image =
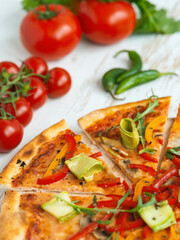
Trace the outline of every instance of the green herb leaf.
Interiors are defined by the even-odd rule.
[[[113,232],[107,239],[107,240],[111,240],[113,236]]]
[[[40,5],[47,4],[59,4],[67,6],[69,6],[72,1],[73,0],[22,0],[22,3],[21,1],[24,10],[29,11]]]
[[[115,240],[118,240],[119,233],[118,231],[115,237]]]
[[[102,133],[100,132],[99,131],[98,137],[99,137],[102,144],[104,144],[104,141],[102,137]]]
[[[180,156],[180,146],[176,147],[175,147],[167,150],[166,155],[170,160],[172,160],[174,156],[175,155]]]
[[[145,148],[145,132],[144,119],[142,118],[138,120],[137,130],[138,130],[141,143],[142,143],[143,148]]]
[[[146,153],[150,154],[154,154],[157,150],[152,148],[145,148],[141,150],[140,149],[139,154]]]
[[[130,0],[130,2],[135,4],[139,10],[140,12],[140,18],[138,19],[134,33],[142,34],[147,33],[154,33],[169,34],[180,31],[180,21],[176,21],[176,20],[172,18],[167,16],[167,12],[165,9],[161,9],[157,10],[155,5],[150,2],[147,0]]]
[[[154,111],[154,108],[157,106],[159,106],[159,99],[157,99],[159,98],[155,99],[155,101],[151,102],[150,100],[149,102],[149,106],[148,107],[144,112],[140,113],[138,112],[134,120],[135,121],[137,121],[142,118],[146,115]],[[152,98],[151,96],[150,99]]]
[[[106,225],[111,224],[114,218],[114,216],[112,219],[103,221],[104,220],[97,220],[97,223]]]
[[[97,199],[96,195],[94,195],[93,200],[93,206],[96,207],[97,207]]]

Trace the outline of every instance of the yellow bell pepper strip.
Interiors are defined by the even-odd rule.
[[[141,180],[136,184],[134,192],[133,201],[138,201],[138,196],[141,195],[143,187],[146,186],[150,186],[154,181],[155,180],[151,177],[147,177],[149,178],[145,178]]]
[[[52,175],[53,171],[53,168],[54,170],[59,163],[59,159],[60,160],[64,157],[65,157],[66,154],[68,150],[68,143],[66,143],[61,150],[56,156],[50,165],[44,176],[44,177]],[[78,135],[74,137],[76,141],[77,142],[81,140],[81,136],[79,135]]]
[[[168,240],[178,240],[179,239],[177,234],[175,225],[171,225],[170,228],[170,236]]]
[[[138,146],[139,142],[139,134],[137,129],[136,126],[135,122],[130,118],[125,118],[121,120],[120,125],[120,129],[122,141],[123,146],[129,149],[134,149]]]
[[[153,138],[153,131],[160,125],[166,122],[166,116],[161,116],[157,117],[150,122],[147,126],[145,132],[145,137],[146,141],[148,144],[149,145],[152,147],[156,146],[155,145],[155,142]]]
[[[60,171],[59,171],[49,176],[47,176],[37,180],[37,184],[40,185],[46,185],[59,181],[65,177],[68,174],[69,170],[69,169],[65,163],[63,167]],[[65,134],[64,137],[65,139],[68,143],[68,148],[67,153],[65,159],[66,160],[73,157],[76,147],[76,141],[72,135]]]
[[[101,162],[93,158],[89,157],[84,153],[80,153],[80,154],[66,161],[65,162],[69,169],[78,179],[83,180],[83,179],[87,182],[92,181],[93,179],[94,174],[99,172],[103,170],[103,166]]]

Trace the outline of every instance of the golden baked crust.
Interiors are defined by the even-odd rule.
[[[24,237],[28,228],[29,222],[29,216],[28,212],[25,211],[20,209],[19,205],[20,197],[21,193],[12,191],[7,191],[4,198],[3,204],[1,208],[0,219],[0,239],[3,240],[24,240]]]

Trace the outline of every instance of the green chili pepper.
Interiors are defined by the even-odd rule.
[[[177,75],[174,73],[169,72],[165,73],[161,73],[156,70],[146,70],[148,71],[143,71],[139,73],[133,75],[124,79],[118,86],[115,92],[117,94],[119,94],[129,89],[134,87],[148,82],[156,79],[164,75]]]
[[[139,142],[139,134],[137,129],[136,126],[135,122],[130,118],[123,118],[120,123],[120,130],[121,134],[122,142],[125,147],[129,149],[134,149],[138,146]]]
[[[140,56],[137,52],[133,51],[123,50],[121,51],[120,51],[113,57],[117,57],[120,53],[127,52],[131,61],[132,61],[132,67],[127,71],[121,74],[117,79],[116,83],[119,83],[124,79],[139,72],[140,70],[141,72],[142,65],[142,61]]]
[[[113,91],[115,87],[116,81],[119,76],[127,70],[119,68],[115,68],[113,69],[112,69],[105,73],[102,79],[102,84],[105,90],[110,93],[112,97],[116,99],[114,95],[113,96]]]

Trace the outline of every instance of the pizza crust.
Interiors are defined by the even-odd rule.
[[[28,228],[29,222],[28,217],[29,219],[29,214],[26,212],[19,209],[19,202],[21,193],[13,191],[7,191],[5,195],[2,207],[1,206],[0,223],[0,239],[3,240],[24,240],[25,235]]]
[[[96,110],[80,118],[78,121],[79,126],[84,130],[88,128],[90,126],[94,124],[95,122],[104,118],[107,116],[112,114],[123,109],[124,108],[129,109],[134,107],[138,105],[138,104],[143,105],[147,104],[149,101],[149,99],[145,99],[140,101],[128,103],[122,105],[118,105],[102,109]],[[170,101],[171,97],[164,97],[159,99],[159,102],[163,102]]]
[[[25,162],[27,166],[31,161],[33,157],[37,154],[38,150],[42,145],[58,135],[59,132],[64,131],[69,128],[64,119],[60,121],[42,132],[38,135],[32,140],[23,147],[12,159],[9,163],[4,169],[0,175],[0,184],[1,189],[11,188],[11,184],[13,179],[13,176],[17,175],[21,172],[22,168],[18,166],[20,164],[16,164],[18,159],[20,159]]]

